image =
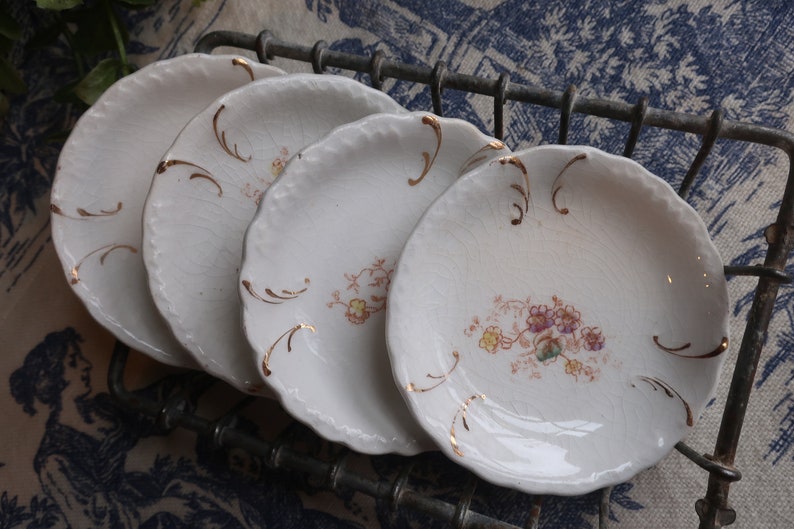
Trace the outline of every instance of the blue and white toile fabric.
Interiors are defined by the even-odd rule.
[[[105,380],[113,339],[87,315],[63,278],[52,244],[49,228],[49,191],[60,146],[50,138],[75,122],[77,112],[52,100],[53,93],[75,74],[65,45],[36,50],[14,49],[10,58],[22,71],[30,92],[12,99],[11,113],[0,126],[0,399],[0,528],[375,527],[398,528],[433,527],[431,520],[408,512],[396,513],[359,495],[335,496],[297,477],[269,470],[257,459],[238,450],[215,450],[210,443],[184,431],[162,432],[151,420],[125,410],[109,396]],[[787,1],[660,0],[644,2],[583,0],[542,2],[519,0],[303,0],[254,2],[168,0],[129,15],[132,59],[138,66],[191,51],[201,34],[226,28],[251,33],[270,28],[280,39],[308,45],[323,38],[336,49],[360,53],[382,50],[391,58],[430,66],[443,59],[451,70],[494,78],[508,70],[512,81],[561,90],[574,83],[582,95],[634,102],[647,95],[652,106],[704,115],[720,107],[728,118],[794,131],[794,5]],[[783,285],[759,368],[737,461],[745,477],[730,491],[740,527],[790,527],[794,518],[794,287]],[[703,216],[726,264],[755,264],[762,258],[764,228],[774,221],[787,176],[788,162],[775,150],[721,141],[695,184],[690,201]],[[657,466],[614,488],[611,497],[613,527],[697,527],[694,501],[704,495],[707,475],[675,452]],[[647,129],[642,135],[634,158],[673,184],[679,182],[701,144],[698,137]],[[729,284],[734,307],[733,343],[715,404],[708,409],[687,440],[700,452],[711,451],[755,280],[735,277]],[[507,142],[515,149],[556,141],[556,113],[510,103]],[[549,498],[544,501],[540,527],[596,528],[598,495],[573,498]],[[628,129],[626,124],[575,115],[569,140],[620,154]],[[472,507],[520,525],[532,506],[529,498],[483,484]],[[469,120],[486,131],[492,129],[491,99],[447,90],[444,95],[444,114]],[[465,478],[453,468],[441,474],[423,470],[438,454],[420,456],[412,484],[453,498]],[[181,375],[139,355],[131,359],[128,384],[142,388],[165,375],[169,385],[181,384]],[[432,108],[427,88],[391,81],[385,87],[399,102],[414,110]],[[238,425],[255,432],[285,421],[272,403],[257,404]],[[47,21],[31,2],[11,2],[11,12],[26,28],[26,39]],[[362,458],[357,462],[374,475],[393,477],[401,458]],[[275,64],[289,71],[307,71],[306,65],[282,61]],[[309,438],[301,426],[291,426],[297,439]],[[220,390],[217,401],[235,396]]]

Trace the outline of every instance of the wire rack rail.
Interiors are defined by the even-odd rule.
[[[725,266],[726,275],[754,276],[758,280],[742,339],[713,452],[706,455],[680,441],[675,449],[710,474],[706,494],[695,503],[700,529],[716,529],[733,523],[737,515],[728,502],[730,485],[742,478],[734,462],[753,382],[780,284],[793,281],[785,272],[787,258],[794,245],[794,135],[787,131],[724,119],[722,110],[714,110],[708,117],[652,108],[645,97],[634,104],[595,98],[578,97],[575,85],[561,91],[511,82],[507,71],[494,80],[450,71],[443,61],[429,67],[390,61],[381,50],[368,57],[334,50],[323,40],[309,47],[281,41],[267,30],[255,35],[219,30],[204,36],[195,47],[197,52],[211,53],[216,47],[225,46],[254,51],[261,62],[267,63],[277,57],[310,63],[315,73],[325,73],[328,67],[368,74],[372,86],[380,90],[387,78],[429,85],[434,113],[443,115],[443,90],[455,90],[490,96],[493,100],[494,136],[501,139],[506,127],[504,107],[507,100],[559,110],[558,144],[566,143],[573,113],[627,122],[628,128],[623,155],[630,158],[643,128],[651,127],[700,135],[702,143],[679,187],[679,196],[686,197],[717,139],[765,145],[778,149],[787,154],[789,166],[786,184],[775,222],[765,228],[766,250],[763,263],[750,266]],[[219,419],[202,417],[195,406],[196,398],[218,381],[198,371],[182,389],[166,398],[149,398],[140,390],[128,390],[122,382],[130,348],[117,341],[108,376],[110,392],[128,408],[157,419],[159,425],[167,429],[181,427],[208,437],[216,447],[240,448],[262,459],[269,468],[300,472],[321,482],[324,487],[337,492],[345,490],[363,493],[388,504],[392,509],[413,509],[449,523],[452,528],[514,528],[518,526],[475,512],[470,508],[478,480],[472,476],[462,488],[457,504],[410,488],[411,460],[393,479],[371,479],[349,467],[346,451],[331,460],[319,458],[279,438],[271,442],[235,427],[234,415],[254,399],[244,394],[230,412]],[[609,524],[610,488],[600,490],[599,527],[605,529]],[[541,514],[542,497],[532,497],[529,517],[522,526],[537,528]]]

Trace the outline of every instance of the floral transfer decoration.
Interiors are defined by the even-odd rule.
[[[257,207],[262,200],[265,190],[272,184],[273,180],[269,177],[256,176],[257,182],[247,182],[241,189],[242,194],[246,197],[253,200]],[[290,156],[289,148],[285,146],[281,146],[279,150],[279,154],[274,157],[271,162],[269,168],[269,172],[272,177],[277,177],[283,170]]]
[[[289,158],[289,150],[286,146],[282,146],[279,151],[279,155],[274,158],[271,163],[270,172],[275,177],[281,173],[285,166]]]
[[[344,309],[344,315],[351,324],[360,325],[366,322],[371,315],[385,310],[388,291],[394,267],[386,267],[386,259],[376,258],[371,265],[362,269],[357,273],[345,273],[344,277],[349,282],[344,292],[337,290],[332,293],[332,301],[327,303],[328,308],[334,308],[338,306]]]
[[[607,339],[600,327],[586,325],[579,310],[573,305],[566,303],[557,296],[552,296],[551,303],[535,302],[528,296],[525,300],[505,299],[500,295],[495,298],[492,311],[484,318],[475,316],[469,326],[464,332],[467,336],[476,338],[478,347],[490,354],[496,355],[517,348],[518,354],[511,363],[512,374],[527,373],[532,379],[541,379],[545,369],[560,369],[578,382],[591,382],[597,380],[601,374],[600,366],[608,363],[609,355],[605,350]]]

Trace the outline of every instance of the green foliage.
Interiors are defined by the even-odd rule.
[[[59,11],[69,9],[83,4],[83,0],[36,0],[37,7],[44,9],[47,9]]]
[[[111,6],[114,2],[103,0],[91,6],[85,6],[62,14],[65,21],[75,26],[74,34],[70,44],[73,50],[86,56],[91,56],[109,51],[117,51],[121,53],[120,45],[126,47],[128,40],[128,33],[117,13]],[[121,32],[121,42],[116,41],[115,31]]]
[[[134,71],[135,67],[128,61],[126,50],[129,39],[129,33],[119,13],[125,10],[141,9],[155,5],[156,0],[99,0],[88,2],[81,0],[36,0],[37,8],[57,12],[56,21],[49,26],[36,28],[26,46],[28,50],[45,49],[63,38],[68,45],[75,62],[77,78],[55,92],[54,100],[66,103],[93,104],[110,85],[120,78]],[[10,105],[9,96],[23,93],[27,90],[22,78],[7,56],[15,43],[22,37],[22,28],[11,15],[5,0],[0,0],[0,119],[7,114]],[[192,0],[195,7],[202,4],[207,0]]]
[[[18,40],[21,36],[21,29],[18,23],[13,19],[4,2],[0,3],[0,35],[7,40]]]
[[[102,93],[120,77],[122,65],[118,59],[108,58],[99,62],[73,89],[74,94],[82,101],[90,106],[100,97]]]

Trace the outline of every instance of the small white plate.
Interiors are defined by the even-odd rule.
[[[464,176],[433,204],[408,240],[393,277],[387,312],[387,338],[395,379],[415,417],[447,456],[492,482],[531,493],[567,495],[581,494],[623,481],[660,460],[690,430],[714,392],[728,342],[728,296],[721,260],[698,214],[674,193],[670,186],[631,160],[586,147],[544,146],[501,158]]]
[[[391,276],[402,245],[426,207],[464,171],[509,150],[464,121],[440,118],[424,112],[401,115],[376,115],[338,129],[291,160],[281,178],[269,188],[246,236],[240,282],[244,326],[261,375],[289,412],[328,439],[342,443],[362,453],[416,453],[433,446],[411,417],[394,384],[389,366],[384,335],[384,313]]]
[[[387,95],[347,78],[329,75],[300,74],[258,81],[223,96],[200,113],[185,127],[159,165],[144,207],[144,236],[143,255],[154,301],[175,335],[204,369],[243,391],[259,393],[263,385],[252,362],[250,350],[241,330],[240,305],[237,289],[244,233],[255,212],[264,191],[276,177],[293,154],[338,126],[376,112],[402,112],[406,111]]]
[[[51,195],[51,217],[53,241],[68,280],[93,317],[124,343],[162,362],[173,365],[194,367],[193,359],[182,349],[158,314],[149,294],[141,253],[141,211],[157,164],[180,130],[195,114],[220,95],[255,79],[284,74],[281,70],[233,56],[191,54],[151,64],[115,83],[79,120],[61,151]]]

